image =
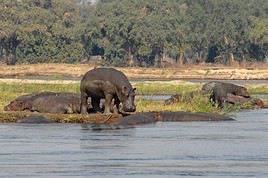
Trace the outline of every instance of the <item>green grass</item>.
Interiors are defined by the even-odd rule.
[[[253,94],[257,93],[255,94],[262,93],[268,93],[268,84],[247,84],[244,86],[248,89],[249,93]]]
[[[19,93],[29,93],[46,91],[63,92],[79,92],[79,84],[32,84],[14,83],[10,84],[0,83],[0,91],[2,92]]]
[[[226,113],[240,109],[236,106],[232,107],[227,107],[223,109],[219,109],[215,107],[208,101],[207,97],[198,95],[191,99],[186,98],[179,102],[174,104],[169,105],[165,105],[160,101],[154,101],[139,99],[136,100],[137,107],[137,111],[164,111],[162,110],[171,111],[179,111],[202,112],[211,112]],[[26,94],[36,92],[48,91],[59,92],[72,92],[79,93],[79,84],[34,84],[12,83],[0,83],[0,111],[3,111],[3,107],[11,101],[17,97]],[[133,82],[133,86],[137,88],[137,94],[147,94],[151,95],[156,94],[174,94],[179,93],[184,94],[194,90],[197,90],[201,88],[201,84],[193,84],[185,82],[176,83],[172,82],[151,82],[137,83]],[[255,86],[248,85],[249,91],[253,93],[257,91],[268,91],[268,88],[264,88],[263,86]],[[264,103],[268,104],[267,99]]]
[[[253,94],[256,93],[254,94],[263,93],[267,93],[268,95],[268,86],[267,88],[259,87],[248,87],[248,89],[249,93]]]
[[[148,95],[155,94],[170,94],[183,93],[187,93],[191,91],[200,89],[202,85],[198,84],[193,84],[186,82],[182,83],[166,82],[148,82],[140,83],[142,82],[137,83],[133,82],[133,87],[136,87],[137,89],[137,94],[150,94]]]
[[[168,105],[164,105],[164,101],[156,101],[146,100],[140,99],[136,100],[137,108],[137,110],[141,112],[152,111],[177,111],[196,112],[203,112],[218,113],[225,114],[231,112],[236,111],[240,108],[236,107],[230,105],[221,109],[214,106],[212,104],[207,96],[203,96],[198,94],[191,98],[184,96],[181,101]]]

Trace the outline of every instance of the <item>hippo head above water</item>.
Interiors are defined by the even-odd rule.
[[[131,88],[124,86],[123,86],[121,90],[121,91],[117,92],[119,93],[117,94],[119,99],[122,103],[122,110],[125,112],[134,112],[136,111],[136,107],[134,103],[135,97],[135,92],[136,88]]]

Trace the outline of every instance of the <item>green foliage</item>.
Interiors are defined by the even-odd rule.
[[[267,10],[268,0],[260,0],[256,1],[248,0],[164,0],[157,1],[153,0],[98,0],[94,5],[84,0],[1,0],[0,5],[0,56],[3,63],[27,63],[58,62],[77,63],[81,57],[87,58],[92,55],[102,55],[107,63],[122,66],[127,65],[129,59],[136,59],[137,62],[151,65],[156,64],[165,56],[175,58],[188,56],[188,62],[226,62],[231,54],[237,59],[262,60],[267,59],[268,43]]]
[[[83,52],[83,46],[80,40],[81,26],[79,12],[77,4],[72,0],[48,0],[44,1],[26,0],[21,1],[13,0],[10,1],[4,0],[0,2],[1,19],[0,22],[0,41],[1,39],[0,51],[3,58],[8,58],[9,53],[15,53],[14,56],[17,56],[17,61],[20,63],[56,62],[66,62],[73,63],[78,61]]]

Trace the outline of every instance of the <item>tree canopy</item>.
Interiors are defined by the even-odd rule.
[[[158,66],[167,58],[176,63],[192,63],[217,62],[230,64],[235,60],[263,61],[268,60],[268,0],[250,0],[157,0],[100,0],[96,1],[80,0],[0,0],[0,61],[7,64],[24,63],[60,62],[73,63],[98,55],[102,57],[106,63],[116,65],[153,65]]]

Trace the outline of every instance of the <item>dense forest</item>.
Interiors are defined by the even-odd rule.
[[[96,1],[80,0],[0,0],[0,63],[5,64],[28,63],[78,63],[93,60],[98,56],[107,64],[118,66],[134,65],[143,66],[159,66],[166,62],[170,64],[199,63],[221,63],[229,65],[237,61],[268,61],[268,0],[262,0],[100,0]]]

